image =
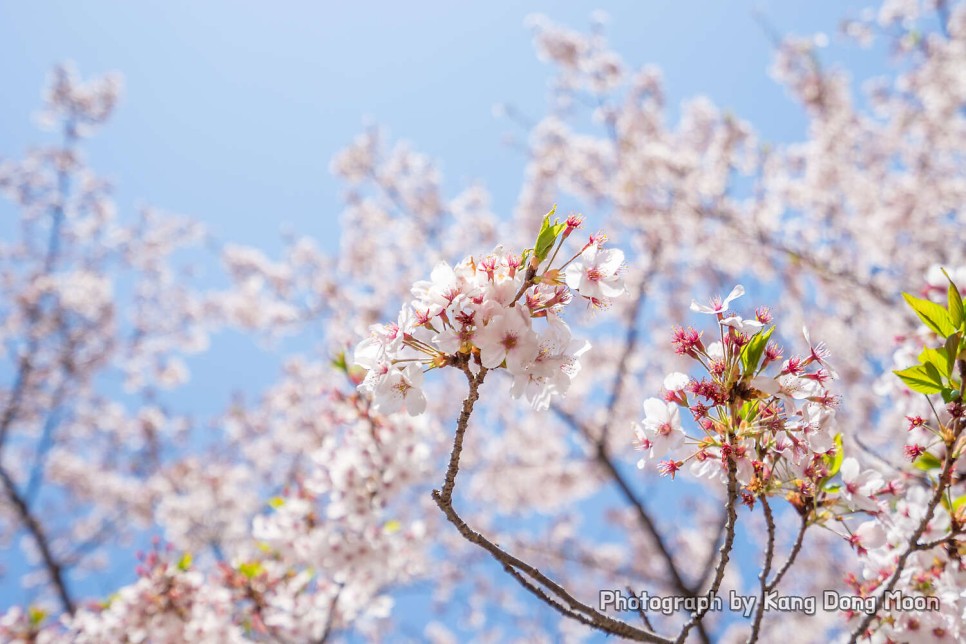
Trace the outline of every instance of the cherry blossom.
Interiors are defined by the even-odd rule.
[[[635,430],[639,447],[648,450],[650,459],[654,460],[663,458],[683,444],[685,435],[680,422],[678,406],[655,398],[648,398],[643,405],[645,415],[640,427]],[[639,469],[645,466],[645,460],[641,459],[638,463]]]
[[[624,262],[624,253],[619,249],[611,249],[601,250],[599,244],[591,244],[580,254],[579,259],[568,265],[565,271],[565,278],[567,285],[585,297],[592,299],[605,300],[622,295],[625,291],[624,283],[618,273]]]
[[[840,38],[817,35],[775,37],[772,73],[804,120],[798,140],[770,142],[750,122],[704,97],[671,101],[659,69],[632,65],[609,46],[601,19],[586,32],[532,17],[534,45],[549,69],[550,104],[543,115],[504,109],[526,166],[512,212],[497,212],[482,179],[453,192],[434,160],[375,126],[351,140],[329,166],[345,190],[338,249],[292,233],[277,254],[211,238],[196,221],[148,206],[133,213],[85,155],[86,138],[104,130],[121,101],[118,75],[84,80],[68,66],[53,72],[40,119],[60,140],[0,159],[0,190],[17,218],[0,247],[0,333],[7,376],[0,395],[0,504],[9,588],[24,599],[1,610],[0,639],[15,641],[112,641],[141,636],[176,641],[385,641],[404,636],[431,641],[580,641],[597,629],[611,635],[704,641],[777,641],[797,632],[810,641],[962,641],[964,634],[962,415],[954,332],[905,308],[901,293],[949,310],[964,276],[964,54],[966,12],[962,3],[891,2],[848,16]],[[631,587],[657,595],[845,593],[872,599],[890,590],[941,600],[937,611],[765,612],[745,619],[686,611],[638,616],[595,611],[595,590]],[[181,403],[188,386],[208,392],[196,354],[218,350],[223,331],[271,350],[279,366],[265,389],[212,402],[218,411],[201,415]],[[854,43],[891,56],[872,79],[833,60]],[[611,233],[580,238],[581,216],[539,219],[557,201]],[[423,625],[400,598],[411,593],[432,609],[433,623]],[[445,480],[464,408],[460,477]],[[136,571],[122,555],[163,534]],[[544,600],[507,570],[544,575]],[[691,306],[688,297],[738,284],[726,298]],[[203,266],[215,279],[202,282],[190,261],[208,252],[220,258]],[[916,391],[894,373],[921,367],[927,378]],[[513,557],[485,564],[479,538]],[[459,512],[478,540],[467,539],[445,511]],[[562,589],[586,610],[573,615],[554,590]],[[667,485],[675,486],[673,513],[661,504]],[[248,386],[247,374],[228,374],[229,385]],[[743,309],[742,294],[771,306]],[[589,300],[594,315],[569,305]]]

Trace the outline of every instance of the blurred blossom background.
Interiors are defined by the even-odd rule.
[[[785,346],[800,344],[803,321],[825,331],[833,356],[845,354],[842,390],[859,392],[850,418],[877,422],[903,413],[872,393],[909,322],[883,314],[900,290],[920,290],[931,264],[963,265],[962,248],[949,247],[903,264],[928,216],[947,225],[931,241],[957,239],[963,161],[951,152],[934,183],[915,177],[909,187],[885,174],[908,162],[901,150],[841,157],[886,168],[861,187],[898,185],[944,195],[929,213],[898,214],[864,230],[865,204],[836,207],[849,176],[812,168],[816,147],[791,147],[796,160],[777,170],[741,160],[747,135],[749,156],[838,135],[808,95],[806,72],[775,59],[787,35],[854,101],[848,109],[889,118],[866,94],[879,75],[892,79],[917,64],[908,51],[962,11],[945,3],[793,2],[609,2],[601,7],[552,1],[313,3],[205,2],[125,3],[0,1],[0,167],[0,237],[4,245],[2,401],[11,408],[26,349],[65,353],[59,330],[75,328],[79,345],[98,337],[69,368],[53,357],[27,377],[24,399],[0,459],[50,539],[74,608],[106,601],[69,624],[46,560],[10,494],[0,505],[0,632],[7,637],[44,626],[56,637],[106,637],[161,627],[132,608],[106,625],[107,606],[146,604],[160,562],[186,573],[186,594],[214,585],[188,631],[165,623],[162,637],[223,641],[242,636],[264,641],[467,640],[603,641],[603,635],[569,624],[508,582],[498,567],[466,547],[428,501],[428,490],[441,480],[458,401],[442,395],[424,419],[372,419],[336,363],[378,321],[394,319],[410,281],[425,278],[435,262],[527,243],[545,211],[584,212],[588,232],[603,228],[628,255],[628,290],[654,284],[639,312],[632,301],[580,320],[602,348],[553,420],[555,439],[539,435],[547,417],[491,403],[474,422],[502,439],[474,439],[464,503],[482,513],[482,525],[539,557],[554,549],[568,554],[544,563],[588,597],[624,578],[661,579],[650,541],[631,532],[623,497],[595,467],[588,439],[565,427],[567,413],[614,431],[600,440],[655,514],[689,571],[716,537],[715,514],[702,508],[701,490],[637,472],[630,428],[676,358],[668,346],[671,325],[687,321],[687,303],[748,284],[747,311],[767,303],[789,318]],[[21,201],[35,171],[57,192],[57,176],[18,161],[62,142],[62,126],[44,115],[45,90],[55,67],[66,64],[80,83],[109,73],[118,102],[109,119],[75,144],[89,172],[108,183],[118,229],[92,216],[90,237],[68,231],[59,267],[76,280],[47,291],[35,284],[50,224]],[[690,181],[687,168],[670,170],[666,199],[688,201],[690,215],[669,206],[638,222],[626,196],[664,170],[643,159],[631,179],[602,160],[599,186],[587,169],[608,137],[606,92],[573,90],[564,59],[538,40],[557,25],[622,56],[622,84],[651,64],[660,70],[663,122],[622,142],[621,154],[632,156],[684,120],[695,136],[667,137],[667,168],[690,145],[685,167],[724,164]],[[532,162],[538,148],[550,159],[581,153],[581,168],[554,184]],[[748,590],[760,541],[743,531],[737,558],[744,572],[727,583]],[[355,436],[363,420],[377,432],[396,427],[385,453]],[[642,338],[625,365],[619,354],[627,318],[640,327]],[[867,444],[901,446],[903,426],[875,435],[869,422]],[[699,234],[695,208],[729,213]],[[383,165],[355,171],[368,146],[381,149]],[[878,318],[862,342],[849,340],[855,320]],[[865,248],[876,234],[886,238],[891,264]],[[551,114],[567,122],[587,140],[544,127]],[[934,81],[958,101],[966,92],[961,78]],[[714,622],[722,641],[738,640],[731,616]],[[675,235],[696,246],[696,259],[675,255]],[[603,411],[618,363],[623,392]],[[64,306],[44,327],[50,293]],[[902,141],[914,119],[884,130]],[[41,195],[37,212],[57,210],[57,199]],[[98,258],[99,243],[118,251],[117,261]],[[833,185],[821,199],[806,197],[824,180]],[[853,149],[880,137],[870,125]],[[94,182],[78,170],[72,191]],[[113,594],[136,583],[141,595]]]
[[[44,82],[53,65],[72,60],[82,78],[117,71],[122,81],[119,107],[105,132],[84,145],[92,167],[111,180],[119,209],[126,212],[146,204],[200,221],[218,242],[253,245],[272,255],[282,250],[284,233],[312,236],[325,251],[338,249],[344,187],[328,169],[334,155],[368,127],[383,127],[392,140],[401,140],[438,163],[445,188],[451,192],[479,183],[490,193],[493,213],[510,216],[524,181],[526,126],[542,116],[551,97],[549,68],[536,57],[527,21],[539,13],[577,30],[587,30],[600,19],[610,44],[634,66],[657,64],[665,77],[669,123],[677,119],[680,101],[706,95],[723,109],[754,123],[763,139],[775,142],[795,141],[807,133],[803,111],[769,75],[776,33],[822,34],[830,60],[843,60],[858,82],[889,64],[886,42],[866,50],[841,45],[834,36],[843,18],[859,17],[867,4],[847,1],[832,9],[804,3],[614,3],[597,12],[564,3],[495,2],[473,7],[435,1],[413,6],[385,3],[363,6],[296,4],[278,12],[255,2],[168,3],[150,6],[63,2],[55,8],[8,2],[0,6],[4,91],[0,120],[4,156],[13,156],[57,134],[40,135],[34,126]],[[217,339],[211,350],[192,365],[198,411],[214,412],[233,389],[257,393],[274,379],[275,353],[230,336]],[[217,283],[217,258],[201,259],[207,278]],[[223,377],[243,364],[247,375],[241,380]],[[509,107],[522,123],[504,117]]]

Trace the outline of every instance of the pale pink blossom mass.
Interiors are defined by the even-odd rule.
[[[846,10],[839,34],[774,35],[772,72],[801,132],[774,143],[732,109],[703,97],[679,101],[653,66],[634,66],[609,46],[603,15],[581,32],[536,15],[528,19],[538,57],[549,66],[549,106],[529,116],[505,106],[524,169],[512,208],[480,182],[451,182],[435,160],[373,126],[348,141],[329,164],[344,196],[338,249],[292,232],[274,252],[220,240],[193,219],[131,204],[106,178],[120,169],[87,145],[120,108],[121,80],[113,74],[84,81],[70,65],[54,69],[37,120],[57,133],[23,152],[0,150],[0,187],[8,219],[0,246],[0,561],[0,642],[79,642],[592,641],[595,637],[657,642],[958,642],[966,640],[966,480],[962,456],[966,439],[966,313],[966,3],[887,0],[867,10]],[[683,609],[639,613],[600,607],[602,589],[691,598],[734,593],[758,599],[753,613]],[[757,610],[768,596],[821,596],[828,590],[866,603],[893,593],[938,603],[934,610],[905,610],[890,604],[849,610]],[[868,47],[869,66],[849,66],[836,59],[850,48]],[[583,212],[554,218],[554,202]],[[218,357],[244,344],[225,370]],[[581,234],[584,221],[609,233]]]

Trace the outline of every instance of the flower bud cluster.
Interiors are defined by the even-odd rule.
[[[564,241],[581,222],[573,216],[564,223],[545,224],[535,248],[518,255],[497,249],[481,258],[468,257],[454,266],[441,262],[431,272],[430,279],[415,283],[411,289],[412,300],[403,306],[395,323],[371,326],[371,334],[355,347],[354,363],[368,371],[358,388],[372,397],[376,411],[387,414],[404,408],[411,415],[421,414],[427,405],[422,376],[431,369],[452,366],[471,372],[504,368],[512,378],[510,393],[515,399],[525,395],[535,409],[546,409],[554,396],[565,395],[580,368],[579,357],[589,349],[589,342],[575,338],[560,315],[576,293],[598,308],[625,291],[620,271],[625,257],[620,249],[603,249],[604,237],[595,235],[581,250],[559,268],[552,268],[553,261]]]
[[[646,453],[638,464],[640,469],[655,461],[660,474],[673,476],[686,465],[694,476],[727,480],[728,462],[733,460],[744,500],[750,503],[757,496],[783,493],[800,508],[813,502],[818,484],[829,475],[841,446],[834,432],[834,409],[837,401],[827,387],[837,376],[827,361],[828,351],[824,344],[813,344],[805,330],[808,352],[783,359],[783,350],[770,340],[774,328],[769,310],[759,307],[753,318],[745,319],[728,310],[731,302],[745,293],[740,284],[723,300],[716,298],[708,305],[691,304],[692,311],[715,316],[718,340],[706,344],[695,328],[676,329],[672,341],[677,353],[695,360],[703,373],[699,378],[676,372],[665,377],[663,398],[650,398],[644,402],[644,419],[635,427],[636,447]],[[685,429],[684,416],[693,420],[693,429]]]

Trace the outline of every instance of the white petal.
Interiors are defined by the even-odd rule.
[[[606,274],[612,274],[616,272],[624,262],[624,253],[619,249],[609,249],[600,253],[597,264],[600,269]]]
[[[854,481],[858,476],[860,468],[858,461],[854,457],[844,458],[840,471],[843,480],[847,482]]]
[[[686,374],[679,372],[673,372],[668,374],[664,380],[664,388],[668,391],[679,391],[684,389],[690,381],[690,379]]]
[[[729,295],[725,299],[722,304],[722,309],[727,309],[728,304],[735,299],[744,295],[745,291],[744,287],[740,284],[735,286]]]
[[[668,418],[668,405],[663,400],[653,397],[651,397],[644,401],[643,406],[645,417],[650,420],[666,421]]]

